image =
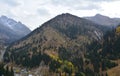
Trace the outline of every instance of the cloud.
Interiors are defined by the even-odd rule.
[[[86,1],[97,2],[109,2],[118,1],[116,0],[88,0]]]
[[[10,6],[14,7],[20,5],[16,0],[2,0],[0,1]]]
[[[114,16],[119,16],[120,11],[118,9],[120,6],[120,1],[118,0],[63,0],[65,1],[61,0],[0,0],[0,7],[3,7],[0,10],[0,15],[5,15],[18,21],[20,21],[28,26],[29,28],[33,30],[34,29],[48,20],[54,17],[59,14],[64,13],[70,13],[74,15],[76,15],[80,17],[85,16],[92,16],[96,14],[96,13],[100,13],[104,15],[108,15],[108,14],[113,17]],[[117,15],[115,14],[116,12],[117,14]]]
[[[44,8],[40,8],[38,9],[37,10],[38,14],[41,16],[49,16],[50,14],[49,10],[48,10]]]
[[[64,0],[66,1],[58,0],[52,0],[51,3],[52,4],[56,6],[62,6],[67,7],[72,9],[81,10],[87,10],[98,9],[102,8],[98,5],[98,2],[96,2],[97,0],[96,1],[94,0],[92,1],[88,0],[84,1],[80,0],[73,1],[75,0]],[[98,0],[98,1],[99,1],[100,0]]]
[[[95,10],[99,9],[100,11],[101,7],[94,3],[90,3],[92,4],[88,4],[82,5],[80,7],[80,5],[72,7],[73,9],[78,10],[92,10],[97,9]]]
[[[51,0],[51,4],[55,5],[56,6],[62,6],[67,7],[72,9],[81,10],[91,10],[95,9],[98,10],[99,9],[100,11],[101,7],[102,6],[100,6],[102,2],[113,2],[118,0],[63,0],[65,1],[61,0]]]

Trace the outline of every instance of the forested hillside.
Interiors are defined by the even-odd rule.
[[[66,13],[68,14],[65,14],[59,15],[45,23],[40,27],[35,30],[31,33],[22,39],[14,43],[8,47],[4,56],[4,60],[5,62],[9,62],[22,66],[29,68],[33,68],[38,67],[42,63],[48,67],[46,71],[48,75],[53,73],[53,76],[56,76],[56,74],[62,74],[70,76],[100,76],[98,75],[103,76],[102,75],[106,76],[108,75],[106,71],[109,69],[118,65],[115,61],[116,60],[120,58],[119,47],[119,34],[120,29],[119,26],[115,29],[114,27],[112,30],[108,27],[96,24],[86,19],[80,18],[79,17]]]

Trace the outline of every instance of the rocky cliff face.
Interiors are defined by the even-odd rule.
[[[0,19],[0,43],[3,44],[8,44],[21,38],[22,37],[23,37],[29,33],[30,33],[29,27],[28,29],[24,24],[23,24],[20,22],[18,22],[5,16],[1,16]]]

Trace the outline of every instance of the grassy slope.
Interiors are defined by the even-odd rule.
[[[107,70],[108,76],[120,76],[120,60],[116,61],[119,65],[113,68],[108,70],[108,72]]]

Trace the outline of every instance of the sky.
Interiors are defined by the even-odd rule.
[[[27,26],[32,30],[40,26],[45,22],[58,15],[64,13],[70,13],[77,16],[81,17],[88,16],[93,16],[98,13],[103,15],[108,16],[113,18],[114,17],[119,17],[120,19],[120,0],[0,0],[0,16],[3,15],[7,16],[8,17],[17,20],[15,21],[20,21]]]

